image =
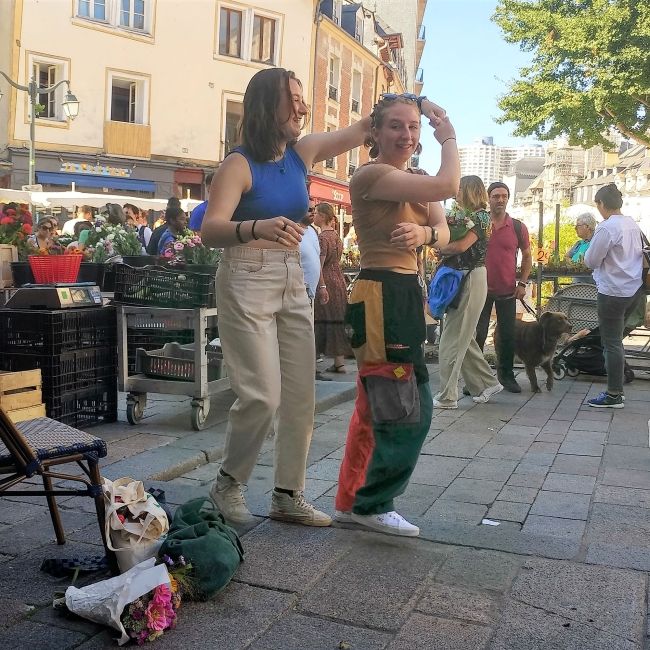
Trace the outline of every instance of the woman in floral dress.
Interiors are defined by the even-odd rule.
[[[321,203],[316,206],[314,222],[321,230],[319,237],[322,274],[316,296],[314,315],[316,347],[316,353],[334,357],[334,363],[325,372],[345,373],[344,356],[353,354],[345,333],[344,320],[347,303],[347,292],[345,279],[340,267],[340,261],[343,250],[343,244],[336,230],[336,219],[332,206],[327,203]]]

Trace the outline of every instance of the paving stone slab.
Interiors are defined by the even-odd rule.
[[[573,541],[579,543],[585,531],[586,523],[584,520],[573,520],[569,519],[545,516],[540,516],[529,514],[522,528],[522,533],[530,535],[539,536],[556,537]]]
[[[603,485],[646,489],[650,489],[650,472],[639,470],[632,470],[613,468],[606,468],[604,472],[603,477],[600,481]]]
[[[517,573],[524,562],[524,558],[494,551],[462,548],[456,548],[440,569],[434,576],[436,582],[477,589],[485,589],[500,592],[506,592],[510,587]]]
[[[0,628],[9,627],[17,623],[34,612],[34,607],[14,599],[7,596],[0,596],[0,610],[2,613],[2,617],[0,617]]]
[[[311,650],[331,650],[342,647],[357,648],[365,650],[382,650],[392,638],[390,634],[364,629],[314,617],[309,617],[298,614],[290,614],[276,622],[258,639],[250,646],[251,650]]]
[[[515,473],[507,480],[506,487],[523,487],[540,489],[545,480],[547,474],[537,474]]]
[[[513,472],[517,465],[517,461],[498,459],[491,459],[479,458],[471,461],[460,474],[460,478],[483,479],[498,481],[506,481]]]
[[[47,507],[45,497],[41,497],[42,501],[42,505],[26,503],[22,503],[15,501],[11,501],[5,498],[0,499],[0,523],[10,525],[16,524],[23,521],[37,517],[49,516]],[[92,500],[87,498],[86,500],[94,504]]]
[[[415,483],[411,481],[408,485],[404,493],[395,499],[396,509],[400,514],[408,519],[410,517],[418,517],[424,514],[432,505],[444,491],[444,487],[421,484]],[[336,491],[336,485],[332,491]]]
[[[59,650],[65,650],[74,648],[86,640],[86,636],[78,632],[59,628],[55,628],[34,622],[23,621],[0,632],[0,646],[6,648],[28,648],[32,650],[50,650],[55,647]]]
[[[564,440],[566,434],[556,433],[540,433],[535,439],[536,442],[544,442],[555,443],[559,446]]]
[[[487,514],[488,519],[508,521],[523,523],[527,516],[530,509],[530,505],[525,503],[521,503],[498,500],[491,506]]]
[[[332,481],[338,481],[339,472],[341,463],[339,460],[331,458],[325,458],[311,465],[307,468],[306,477]]]
[[[408,620],[388,647],[387,650],[437,650],[482,650],[488,647],[489,639],[492,633],[491,628],[456,620],[450,620],[430,617],[415,613]]]
[[[268,520],[243,537],[245,560],[240,566],[235,577],[238,581],[258,586],[302,593],[331,569],[332,565],[344,555],[356,539],[354,532],[332,527],[309,527],[282,523]]]
[[[449,431],[447,430],[422,447],[422,454],[453,457],[460,458],[473,458],[477,453],[490,439],[493,434],[466,434],[461,431]]]
[[[529,449],[523,457],[521,461],[524,464],[533,465],[548,468],[553,464],[556,456],[555,452],[543,453],[545,452],[533,452]]]
[[[573,519],[579,519],[586,520],[589,513],[590,495],[568,493],[562,492],[553,492],[542,490],[538,494],[531,508],[530,513],[536,515]]]
[[[543,485],[543,490],[550,491],[591,495],[594,490],[596,478],[588,476],[566,474],[554,473],[549,473]]]
[[[559,453],[563,454],[583,456],[598,457],[602,456],[604,451],[604,446],[601,444],[588,441],[584,441],[573,439],[565,440],[560,447]]]
[[[605,420],[586,418],[580,414],[573,422],[570,427],[570,431],[600,432],[606,433],[609,429],[610,423],[609,419]]]
[[[636,642],[640,641],[644,632],[646,578],[637,572],[574,563],[536,559],[528,559],[514,582],[510,595],[514,600],[575,622],[591,626],[601,631]]]
[[[634,506],[637,507],[650,508],[650,490],[646,490],[635,488],[618,487],[601,485],[595,487],[594,502],[608,503],[614,505]]]
[[[528,446],[505,444],[498,444],[491,442],[487,444],[478,452],[477,457],[495,459],[518,461],[527,453]]]
[[[506,485],[500,492],[497,498],[503,501],[523,503],[528,504],[532,504],[538,493],[537,488]]]
[[[487,506],[479,504],[455,501],[444,499],[438,499],[424,514],[418,521],[422,520],[434,523],[442,521],[468,523],[478,525],[485,516],[487,511]]]
[[[571,423],[564,420],[559,420],[551,419],[542,427],[541,432],[543,434],[561,434],[563,435],[567,433],[569,429]]]
[[[441,496],[440,499],[482,504],[490,504],[495,500],[505,481],[497,481],[476,479],[460,478],[456,478],[449,486]]]
[[[556,457],[550,469],[551,472],[568,474],[592,476],[597,476],[601,462],[601,458],[588,456],[574,455],[570,455],[559,453]]]
[[[404,624],[414,604],[413,600],[421,589],[430,572],[436,570],[446,557],[447,549],[422,540],[401,538],[371,533],[359,533],[354,536],[354,544],[347,555],[343,558],[320,579],[301,600],[300,607],[303,612],[382,630],[397,630]],[[377,588],[379,575],[381,588]]]
[[[603,460],[603,463],[606,468],[610,467],[637,470],[650,471],[650,449],[627,446],[608,444]],[[649,408],[649,416],[650,414],[650,406]]]
[[[506,606],[499,626],[490,646],[490,650],[640,650],[638,644],[597,629],[590,624],[586,625],[568,620],[560,616],[548,613],[537,608],[519,603],[511,600]]]
[[[594,503],[587,527],[587,536],[590,543],[599,542],[618,545],[622,548],[640,548],[650,551],[650,511],[646,508],[598,503]]]
[[[166,634],[155,642],[156,647],[162,650],[176,650],[180,647],[197,648],[217,647],[232,650],[243,650],[248,647],[276,621],[292,609],[296,603],[296,595],[231,582],[222,592],[208,602],[200,603],[187,603],[183,605],[176,629]]]
[[[446,618],[454,618],[486,625],[494,624],[498,620],[501,597],[494,592],[469,588],[436,582],[432,582],[426,589],[416,606],[416,610],[425,614],[439,616]]]
[[[439,456],[421,455],[411,477],[412,482],[423,484],[445,487],[449,486],[454,480],[471,461],[467,458],[455,458]]]

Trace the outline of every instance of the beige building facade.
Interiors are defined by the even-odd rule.
[[[36,181],[48,189],[69,189],[73,181],[79,190],[161,197],[176,195],[202,197],[204,174],[215,167],[233,145],[246,84],[257,71],[273,65],[293,69],[302,81],[307,101],[311,95],[315,0],[257,0],[253,3],[221,0],[1,0],[0,5],[0,69],[25,86],[33,75],[43,87],[67,78],[81,105],[76,120],[65,119],[61,105],[66,84],[50,96],[40,95],[36,126]],[[27,93],[14,90],[0,77],[0,161],[0,186],[18,188],[27,183],[30,110]]]

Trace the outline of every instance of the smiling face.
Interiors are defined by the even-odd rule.
[[[414,154],[419,143],[420,135],[420,114],[416,104],[396,102],[394,105],[390,106],[383,111],[379,124],[372,129],[372,136],[379,150],[378,160],[402,167]]]
[[[288,92],[283,94],[280,99],[278,106],[278,113],[283,137],[288,141],[296,140],[300,135],[304,122],[304,118],[308,113],[308,109],[303,97],[303,90],[298,80],[294,78],[290,78]]]

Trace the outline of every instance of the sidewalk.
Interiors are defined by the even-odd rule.
[[[541,649],[629,650],[646,648],[648,639],[648,572],[650,568],[650,382],[640,378],[626,388],[626,409],[611,411],[584,407],[585,398],[599,393],[603,384],[580,377],[556,382],[553,393],[531,394],[522,372],[522,395],[502,393],[483,406],[462,398],[458,411],[437,411],[410,486],[396,508],[423,530],[420,539],[402,539],[364,531],[352,525],[315,529],[283,524],[266,519],[272,486],[272,440],[267,441],[247,490],[247,500],[258,521],[249,531],[242,531],[246,557],[230,586],[213,601],[184,605],[177,629],[155,643],[160,648],[180,647],[269,650],[386,649],[392,650]],[[69,543],[58,548],[43,498],[0,500],[0,630],[3,648],[116,648],[107,632],[85,621],[63,617],[48,608],[53,593],[68,586],[38,571],[43,557],[91,556],[101,551],[90,499],[60,500]],[[165,490],[171,505],[206,494],[218,468],[230,395],[213,402],[209,428],[199,433],[190,430],[188,400],[172,398],[153,403],[137,428],[121,422],[91,430],[109,441],[109,453],[102,470],[110,479],[129,474]],[[354,390],[353,373],[318,385],[320,407],[309,458],[307,497],[331,513]],[[431,366],[432,389],[438,384],[436,365]],[[481,524],[485,517],[500,525]]]

